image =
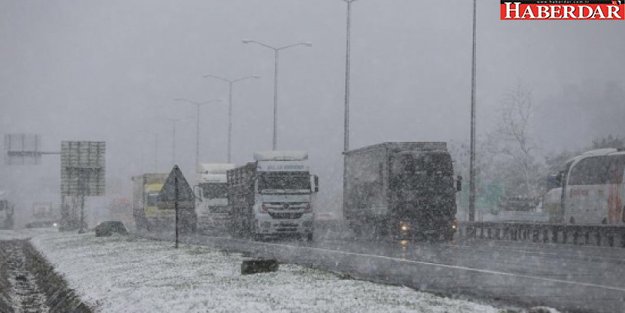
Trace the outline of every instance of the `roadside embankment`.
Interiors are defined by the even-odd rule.
[[[74,291],[70,289],[62,277],[55,272],[53,267],[46,260],[26,239],[0,241],[0,312],[36,312],[63,313],[67,312],[78,313],[92,313],[91,309],[81,301]]]

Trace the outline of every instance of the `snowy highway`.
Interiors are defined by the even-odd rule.
[[[275,258],[282,262],[302,264],[347,274],[354,278],[407,286],[412,288],[450,295],[469,296],[531,307],[541,305],[573,312],[625,312],[625,283],[622,279],[625,251],[620,249],[558,245],[521,244],[517,242],[467,241],[448,244],[409,243],[403,242],[371,242],[333,239],[317,240],[313,243],[294,241],[257,242],[219,237],[197,236],[183,239],[187,242],[206,245],[228,250],[248,253],[255,256]]]

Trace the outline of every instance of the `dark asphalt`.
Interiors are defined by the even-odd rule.
[[[597,312],[604,313],[625,312],[625,249],[602,247],[544,244],[517,242],[477,240],[446,243],[412,243],[408,242],[318,238],[312,243],[297,240],[260,242],[225,237],[196,236],[183,238],[185,242],[210,246],[221,249],[246,253],[258,257],[275,258],[284,263],[295,263],[348,274],[354,278],[405,286],[446,295],[475,297],[529,307],[536,306],[549,306],[564,312]]]

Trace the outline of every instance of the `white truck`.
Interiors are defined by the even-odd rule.
[[[312,195],[318,191],[318,177],[310,174],[307,162],[308,153],[299,151],[272,151],[268,152],[258,152],[254,154],[255,161],[234,169],[227,171],[228,193],[229,204],[232,210],[232,217],[231,230],[234,236],[249,237],[259,240],[270,237],[285,236],[297,236],[305,238],[309,241],[313,239],[313,207],[311,203]]]
[[[198,221],[197,226],[198,232],[205,234],[222,234],[226,233],[230,224],[231,216],[230,208],[228,205],[227,180],[226,171],[236,168],[234,164],[222,163],[203,163],[199,165],[198,174],[197,185],[195,186],[196,200],[195,208]]]

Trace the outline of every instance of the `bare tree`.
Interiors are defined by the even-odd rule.
[[[491,134],[491,141],[495,143],[492,147],[495,153],[504,156],[507,160],[503,161],[503,173],[508,183],[507,189],[512,191],[518,195],[533,197],[537,196],[536,180],[538,175],[539,166],[534,156],[536,145],[530,134],[531,121],[533,113],[533,104],[531,91],[519,83],[516,88],[504,96],[501,103],[501,116],[494,133]],[[518,185],[519,179],[522,186]]]

